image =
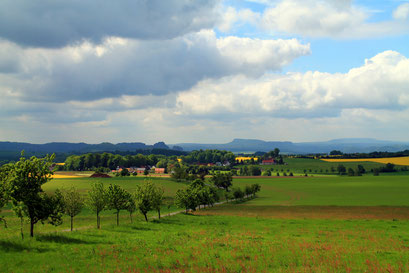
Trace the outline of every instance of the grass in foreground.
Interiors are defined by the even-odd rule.
[[[39,235],[32,239],[0,239],[0,272],[7,272],[389,272],[407,272],[409,256],[409,221],[363,220],[286,220],[225,216],[208,216],[178,215],[159,221],[147,223],[139,222],[132,225],[125,225],[118,227],[110,225],[100,230],[87,230],[70,233],[54,233]]]
[[[102,221],[102,230],[95,229],[95,216],[86,211],[78,217],[78,224],[86,228],[70,233],[51,226],[38,224],[35,238],[20,239],[18,231],[19,223],[17,218],[10,218],[10,228],[6,230],[0,226],[0,272],[409,272],[409,220],[409,181],[408,176],[361,177],[241,179],[234,179],[235,187],[259,183],[262,188],[258,198],[242,204],[228,204],[201,211],[193,215],[178,215],[145,223],[140,215],[134,224],[130,224],[125,211],[120,226],[116,227],[113,212],[106,212]],[[57,179],[57,184],[46,184],[51,192],[56,185],[76,185],[85,192],[91,179]],[[107,184],[116,182],[131,190],[140,180],[131,178],[107,180]],[[158,183],[166,183],[170,195],[174,189],[185,185],[161,179]]]

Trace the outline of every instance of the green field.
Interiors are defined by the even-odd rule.
[[[77,217],[75,225],[81,229],[67,233],[68,222],[59,227],[37,224],[35,238],[19,238],[19,221],[10,211],[5,213],[10,228],[0,227],[0,272],[299,272],[409,272],[409,176],[395,176],[329,177],[245,178],[233,179],[234,186],[242,186],[259,182],[261,189],[257,198],[241,203],[230,203],[199,211],[189,215],[180,214],[145,223],[140,215],[132,225],[126,212],[121,212],[121,225],[116,227],[113,212],[103,213],[101,230],[95,229],[95,216],[86,210]],[[57,188],[75,186],[85,193],[91,183],[98,180],[87,178],[55,179],[44,186],[45,190],[51,192]],[[144,179],[139,177],[103,179],[106,184],[118,184],[131,191]],[[171,199],[176,190],[186,185],[163,178],[156,178],[152,181],[164,186],[167,197]],[[171,207],[167,212],[178,208]]]
[[[332,174],[337,173],[337,166],[341,164],[348,168],[356,169],[358,165],[362,165],[365,169],[368,172],[375,168],[379,168],[386,165],[385,164],[373,162],[344,162],[340,163],[336,162],[328,162],[318,159],[296,158],[284,158],[285,165],[266,165],[261,167],[264,169],[273,169],[273,176],[276,172],[280,172],[280,176],[284,172],[292,172],[295,174],[304,174],[304,172],[311,174]]]
[[[324,176],[326,177],[262,178],[248,178],[242,179],[238,178],[234,180],[234,185],[243,186],[247,184],[258,183],[263,187],[258,198],[248,203],[254,205],[268,205],[272,206],[283,205],[312,205],[335,206],[409,206],[409,176],[366,176],[358,177]]]

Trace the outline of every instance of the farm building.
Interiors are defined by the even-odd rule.
[[[154,169],[156,174],[164,174],[165,172],[165,168],[156,168]]]
[[[276,163],[274,159],[265,159],[264,161],[263,159],[261,165],[271,165]]]
[[[139,174],[143,174],[145,172],[146,168],[136,168],[136,172]]]

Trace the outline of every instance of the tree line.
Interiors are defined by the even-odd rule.
[[[118,154],[104,153],[90,153],[82,155],[74,155],[70,156],[66,159],[65,164],[63,168],[68,171],[75,171],[94,170],[98,168],[105,168],[110,170],[115,169],[119,166],[127,168],[136,166],[136,167],[148,165],[152,166],[157,164],[160,159],[166,158],[165,156],[153,155],[155,154],[145,155],[140,154],[134,155],[127,155],[123,156]]]
[[[178,163],[178,157],[174,155],[143,154],[141,153],[134,155],[123,152],[115,154],[104,152],[106,153],[89,153],[81,155],[71,155],[66,158],[64,167],[60,167],[64,170],[73,171],[94,170],[98,168],[105,168],[110,170],[115,169],[119,166],[127,168],[131,167],[150,166],[156,165],[156,167],[170,169]],[[211,163],[214,164],[218,162],[225,162],[234,163],[235,155],[232,153],[227,151],[211,150],[192,151],[189,155],[181,155],[180,158],[184,164],[193,164],[198,163],[207,164]]]
[[[338,150],[334,150],[329,153],[329,155],[335,155],[339,156],[337,158],[353,159],[356,158],[377,158],[396,157],[400,157],[409,156],[409,150],[405,150],[396,152],[378,151],[376,151],[368,153],[344,153]],[[320,156],[323,158],[330,158],[332,157],[326,156]]]
[[[212,149],[214,150],[198,150],[190,152],[190,154],[185,156],[181,156],[182,162],[190,164],[196,163],[200,163],[207,164],[212,163],[214,164],[218,162],[222,163],[227,162],[231,163],[231,164],[235,162],[235,156],[232,152],[223,150],[218,150]]]

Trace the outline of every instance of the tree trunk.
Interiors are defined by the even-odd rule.
[[[23,218],[24,217],[20,217],[21,221],[21,228],[20,228],[22,240],[24,240],[23,225],[23,221],[24,223]]]
[[[132,214],[130,211],[130,217],[131,225],[133,223]]]
[[[34,223],[32,219],[30,219],[30,236],[33,237],[34,235]]]
[[[161,218],[160,209],[158,209],[158,219],[160,219]]]
[[[148,221],[147,214],[145,212],[144,216],[147,223]]]
[[[71,233],[73,230],[73,216],[71,216]]]
[[[119,226],[119,209],[117,212],[117,226]]]
[[[97,228],[100,229],[100,220],[99,213],[97,213]]]

